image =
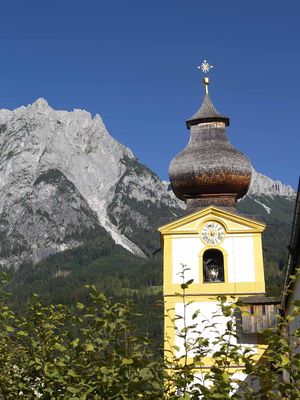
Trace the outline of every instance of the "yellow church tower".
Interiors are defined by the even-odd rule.
[[[184,315],[188,324],[192,324],[192,315],[198,314],[197,320],[200,332],[203,321],[211,322],[218,309],[218,296],[225,296],[235,302],[238,298],[248,298],[263,299],[265,292],[264,272],[261,237],[266,225],[250,217],[243,215],[236,210],[236,201],[247,193],[251,179],[251,164],[246,156],[234,148],[227,138],[226,129],[229,124],[229,118],[220,114],[213,105],[208,91],[209,79],[206,75],[211,67],[205,60],[200,67],[205,74],[203,81],[205,89],[204,100],[199,110],[186,123],[190,133],[190,139],[187,147],[172,160],[169,169],[170,181],[174,194],[186,203],[186,215],[160,228],[164,255],[164,279],[163,290],[165,306],[165,344],[166,356],[171,350],[177,358],[184,351],[182,339],[176,335],[176,323],[179,330],[183,320],[175,317]],[[183,308],[183,298],[178,294],[182,292],[182,266],[186,267],[184,281],[191,281],[185,291],[186,302],[191,302],[185,312]],[[244,343],[252,346],[259,342],[258,334],[243,334]],[[229,317],[219,316],[217,322],[220,333],[225,327]],[[204,367],[209,369],[212,365],[212,359],[207,356]],[[212,340],[215,334],[207,328],[204,335]],[[232,365],[233,369],[242,376],[243,372],[239,367]],[[259,354],[265,349],[266,345],[258,345]],[[175,321],[173,326],[171,320]]]

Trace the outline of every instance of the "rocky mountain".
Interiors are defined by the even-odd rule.
[[[50,254],[78,246],[83,240],[94,235],[108,235],[118,244],[132,253],[143,257],[151,246],[151,241],[145,244],[140,233],[153,229],[153,222],[159,218],[179,215],[180,211],[177,202],[167,191],[164,185],[156,175],[138,161],[131,151],[109,135],[101,119],[97,114],[93,119],[91,114],[83,110],[59,111],[52,109],[44,99],[39,99],[30,105],[13,110],[0,110],[0,265],[17,267],[25,260],[39,261]]]
[[[251,182],[249,190],[246,196],[239,201],[238,205],[238,209],[247,213],[261,216],[266,222],[268,224],[277,220],[278,222],[291,224],[292,215],[296,193],[291,186],[283,184],[279,181],[275,181],[262,174],[257,172],[253,168]]]
[[[295,198],[296,193],[292,187],[288,185],[286,185],[279,181],[275,181],[262,174],[257,172],[252,168],[252,175],[251,184],[247,195],[260,196],[267,196],[274,197],[279,196],[289,198]]]
[[[33,104],[13,110],[0,110],[0,265],[17,267],[25,261],[36,263],[54,253],[61,252],[78,246],[88,239],[100,236],[109,237],[115,243],[134,255],[145,257],[155,251],[159,246],[158,237],[155,227],[171,218],[176,218],[184,213],[184,204],[177,199],[169,189],[167,184],[163,182],[148,168],[139,162],[130,149],[117,142],[108,132],[99,116],[92,117],[90,113],[82,110],[66,111],[53,110],[44,99],[38,99]],[[249,192],[239,203],[238,207],[244,212],[261,215],[270,224],[279,224],[288,231],[290,222],[295,194],[292,188],[254,171]]]

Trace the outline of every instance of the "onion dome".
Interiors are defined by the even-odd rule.
[[[251,163],[245,155],[233,147],[227,137],[226,128],[229,124],[229,118],[220,114],[215,108],[208,93],[209,78],[205,76],[203,80],[205,87],[205,94],[203,102],[200,108],[193,117],[186,121],[187,126],[190,131],[190,139],[186,148],[182,151],[171,161],[169,169],[169,174],[171,186],[175,195],[180,199],[186,202],[188,212],[192,212],[207,206],[212,205],[223,207],[235,208],[237,199],[241,198],[247,193],[251,179]]]

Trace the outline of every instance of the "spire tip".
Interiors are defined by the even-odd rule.
[[[213,66],[209,64],[205,59],[201,64],[201,65],[197,67],[198,69],[202,71],[205,75],[203,79],[203,82],[205,86],[205,94],[208,95],[208,86],[210,82],[208,77],[207,74],[213,67]]]

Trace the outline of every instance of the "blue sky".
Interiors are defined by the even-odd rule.
[[[251,1],[231,0],[150,0],[12,0],[1,3],[0,46],[1,51],[0,72],[0,107],[12,109],[30,103],[43,96],[53,108],[70,110],[80,108],[100,114],[112,136],[132,149],[138,158],[164,179],[168,179],[167,173],[170,159],[186,145],[189,136],[184,122],[198,109],[203,97],[201,75],[196,68],[204,58],[212,64],[210,93],[217,110],[230,117],[229,138],[234,145],[247,154],[257,171],[296,187],[299,175],[300,141],[299,117],[300,99],[300,4],[299,0],[255,0]]]

